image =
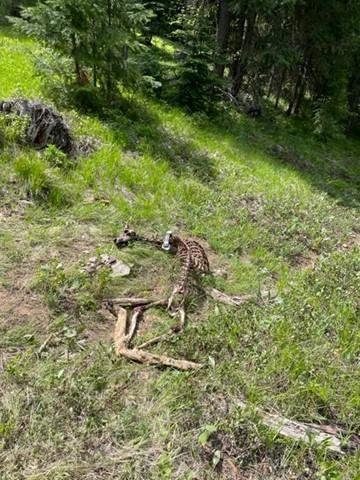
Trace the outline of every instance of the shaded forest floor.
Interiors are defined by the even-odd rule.
[[[262,425],[255,411],[256,406],[300,421],[341,425],[348,434],[360,434],[359,305],[360,239],[359,214],[360,143],[351,139],[319,141],[298,121],[279,118],[254,120],[228,111],[212,121],[201,115],[191,117],[177,109],[139,95],[130,95],[98,117],[69,111],[64,114],[77,136],[90,135],[101,140],[100,149],[68,166],[54,149],[39,153],[21,144],[22,125],[15,119],[0,119],[0,208],[0,477],[6,479],[231,479],[360,479],[360,454],[333,457],[325,448],[282,439]],[[102,298],[115,295],[145,295],[169,291],[176,266],[167,255],[139,245],[119,252],[111,243],[126,222],[140,232],[162,234],[169,229],[206,241],[214,276],[201,280],[231,294],[256,294],[269,300],[235,309],[204,299],[194,299],[185,334],[154,347],[153,351],[207,363],[207,368],[194,374],[146,367],[115,358],[111,339],[114,324],[99,313]],[[44,99],[44,90],[33,65],[40,48],[28,40],[15,39],[5,31],[0,38],[0,99],[21,96]],[[114,280],[104,270],[92,277],[82,271],[89,259],[104,252],[133,264],[131,277]],[[168,319],[153,311],[139,333],[143,340],[168,329]],[[241,409],[238,400],[247,400],[249,409]]]

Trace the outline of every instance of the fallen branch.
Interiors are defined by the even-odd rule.
[[[326,444],[328,450],[342,455],[352,450],[358,450],[360,445],[360,440],[356,436],[344,442],[345,433],[341,429],[335,426],[327,425],[320,425],[308,423],[304,423],[292,420],[277,414],[273,414],[265,412],[260,409],[256,408],[255,411],[259,416],[263,424],[276,431],[280,435],[295,440],[299,440],[307,443],[314,442],[317,444]],[[248,406],[245,402],[241,401],[237,404],[240,408],[244,409]]]
[[[39,356],[46,348],[49,342],[50,342],[54,335],[52,332],[45,340],[39,348],[37,353],[38,353]]]

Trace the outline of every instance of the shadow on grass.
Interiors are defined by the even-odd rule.
[[[244,153],[266,155],[267,161],[280,167],[287,166],[296,170],[311,184],[318,190],[323,191],[335,199],[343,206],[355,208],[360,208],[360,141],[352,138],[326,139],[318,138],[313,134],[309,125],[301,119],[289,119],[279,114],[276,118],[261,118],[253,119],[238,115],[221,115],[206,126],[206,131],[216,138],[227,138],[235,148]]]
[[[180,136],[165,126],[160,116],[148,109],[144,103],[134,100],[120,99],[110,107],[97,114],[98,118],[112,129],[115,138],[126,138],[126,149],[144,154],[148,154],[156,160],[167,162],[176,176],[188,175],[193,176],[203,183],[209,183],[215,180],[217,174],[213,157],[205,150],[199,149],[189,137]]]
[[[218,117],[194,122],[196,129],[221,142],[225,139],[243,155],[248,153],[249,159],[256,154],[264,156],[264,160],[280,168],[287,166],[297,171],[311,184],[317,189],[325,192],[344,206],[356,208],[360,208],[360,142],[356,139],[344,138],[323,140],[315,136],[306,122],[300,119],[289,119],[282,115],[275,117],[254,119],[237,114],[222,112]],[[217,174],[213,157],[208,151],[200,149],[190,137],[181,136],[164,125],[161,115],[149,110],[145,103],[134,99],[120,99],[111,107],[98,114],[99,118],[111,128],[115,135],[120,134],[123,140],[125,132],[127,149],[138,151],[143,154],[149,153],[153,158],[167,162],[177,176],[190,175],[194,176],[203,183],[210,183],[216,179]],[[161,103],[161,108],[168,108],[165,103]]]

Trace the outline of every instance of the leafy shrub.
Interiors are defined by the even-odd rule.
[[[43,156],[46,162],[50,165],[55,167],[64,168],[68,168],[73,163],[65,153],[61,151],[54,145],[50,145],[48,146],[47,146],[43,153]]]
[[[25,144],[26,142],[26,133],[29,122],[28,117],[16,115],[17,114],[0,114],[0,130],[2,131],[3,143],[6,144],[16,143]]]
[[[313,112],[312,118],[313,124],[313,128],[315,135],[325,138],[338,138],[343,136],[345,123],[348,118],[347,105],[347,99],[340,84],[339,86],[339,92],[335,98],[330,96],[323,96],[314,101],[312,106]]]
[[[83,112],[92,112],[96,113],[101,111],[105,101],[103,97],[100,93],[98,89],[90,85],[85,86],[72,86],[69,90],[69,99],[72,105],[73,105]]]

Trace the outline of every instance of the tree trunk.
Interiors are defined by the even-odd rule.
[[[293,112],[293,108],[297,94],[298,89],[299,85],[299,78],[300,76],[298,75],[295,85],[292,97],[291,98],[289,101],[289,104],[286,113],[287,116],[291,116],[292,112]]]
[[[96,41],[93,41],[92,46],[92,54],[93,60],[94,62],[92,67],[93,81],[93,85],[96,89],[97,85],[97,67],[95,62],[97,57]]]
[[[298,114],[305,91],[305,81],[308,61],[306,56],[300,68],[300,71],[297,77],[294,93],[293,97],[290,103],[287,111],[287,115]]]
[[[271,71],[270,79],[268,84],[268,88],[266,97],[269,98],[271,94],[273,86],[274,78],[275,77],[274,70],[274,66]]]
[[[282,89],[283,91],[283,86],[286,76],[286,71],[285,68],[282,72],[280,80],[278,84],[276,95],[275,105],[275,109],[278,109],[279,102],[281,97]]]
[[[93,85],[96,89],[97,85],[97,69],[95,64],[93,64]]]
[[[74,59],[75,71],[76,79],[76,83],[79,85],[81,85],[81,70],[80,65],[76,57]]]
[[[302,77],[300,86],[294,108],[294,114],[297,115],[299,114],[302,101],[304,97],[305,91],[306,82],[305,81],[305,75],[302,76]]]
[[[257,14],[255,11],[249,11],[246,18],[245,27],[246,25],[241,51],[239,57],[236,61],[233,71],[233,77],[232,94],[235,98],[240,90],[245,75],[247,71],[248,61],[252,50],[254,45],[255,29]]]
[[[72,46],[71,53],[73,58],[75,70],[76,79],[76,83],[79,85],[83,84],[82,83],[82,71],[77,55],[77,46],[76,39],[74,34],[71,35],[71,40]]]
[[[110,49],[108,46],[107,53],[107,63],[106,82],[107,98],[110,99],[111,94],[113,85],[112,84],[112,75],[111,54]],[[112,20],[112,5],[111,0],[107,0],[107,5],[108,25],[109,29],[111,28]]]
[[[235,74],[237,68],[237,64],[240,58],[242,48],[244,39],[244,33],[246,18],[246,9],[244,8],[242,12],[238,15],[238,19],[234,28],[234,38],[233,43],[234,43],[233,47],[234,49],[233,60],[230,66],[230,73],[232,79]]]
[[[216,53],[216,60],[220,62],[215,62],[215,72],[221,77],[223,77],[225,66],[223,62],[223,56],[227,53],[228,42],[230,30],[230,16],[229,5],[228,0],[220,0],[218,14],[218,19],[216,40],[217,44]]]

